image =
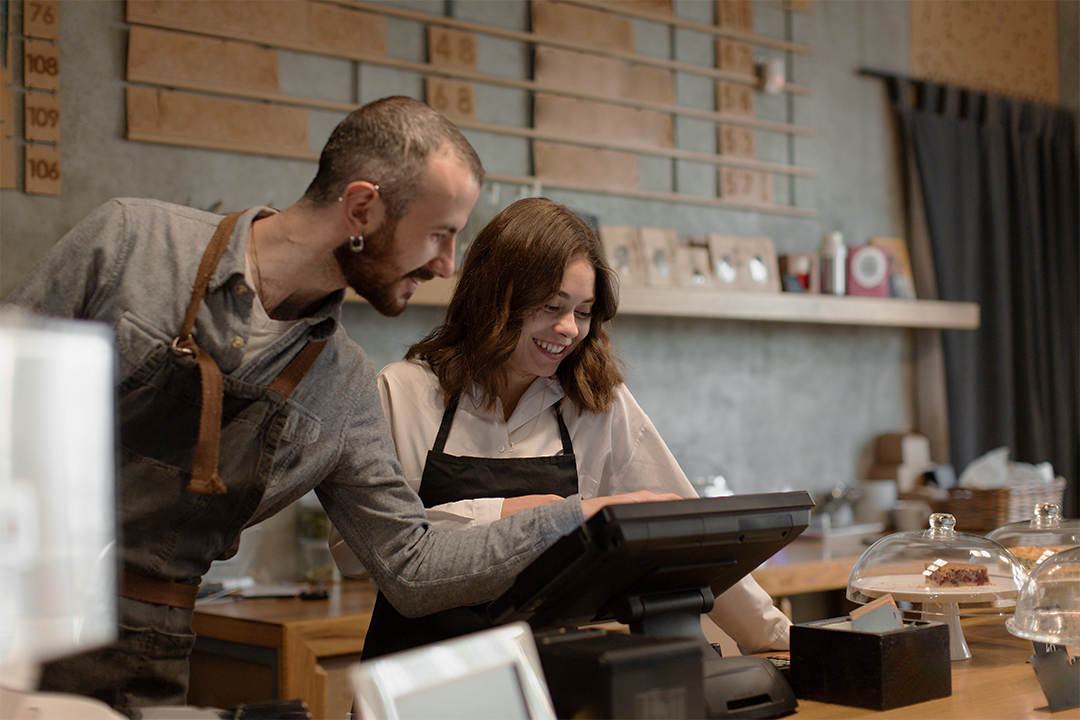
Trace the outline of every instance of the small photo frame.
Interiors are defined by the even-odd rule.
[[[638,228],[628,226],[599,225],[599,234],[604,247],[608,263],[618,275],[622,286],[640,286],[645,284],[645,272]]]
[[[820,286],[817,254],[812,253],[791,253],[778,256],[778,264],[782,282],[788,282],[788,278],[792,278],[797,288],[793,286],[791,291],[815,294],[820,293]]]
[[[746,272],[742,264],[741,256],[740,239],[736,236],[711,233],[707,236],[708,249],[713,287],[728,290],[742,290]]]
[[[708,248],[690,245],[681,245],[674,248],[673,252],[675,273],[675,284],[680,287],[695,288],[710,288],[714,286],[709,253]]]
[[[778,264],[774,246],[772,239],[767,237],[741,239],[742,249],[742,255],[746,272],[743,290],[769,292],[780,292],[781,288]]]
[[[645,277],[647,285],[658,287],[675,285],[675,269],[673,259],[673,252],[677,243],[677,236],[675,230],[659,228],[644,227],[639,230],[642,252],[644,257]]]
[[[868,244],[880,247],[885,251],[889,258],[890,268],[890,297],[905,299],[915,299],[916,295],[914,287],[913,275],[908,252],[907,242],[903,238],[887,237],[870,237]]]

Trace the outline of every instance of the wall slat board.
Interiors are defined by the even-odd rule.
[[[0,16],[0,30],[3,34],[3,52],[0,58],[0,189],[15,189],[17,181],[15,159],[16,155],[12,59],[13,33],[10,24],[13,18],[8,13],[8,6],[4,3],[0,8],[3,12]]]
[[[25,175],[24,188],[27,193],[59,196],[62,188],[62,168],[60,142],[60,56],[59,33],[60,10],[58,1],[24,0],[23,7],[23,84],[26,89],[24,96]]]
[[[760,53],[784,61],[789,79],[795,59],[811,50],[784,39],[755,36],[752,0],[713,0],[715,23],[703,24],[674,17],[671,0],[530,0],[530,33],[361,0],[216,0],[128,0],[128,138],[134,140],[316,160],[321,141],[310,128],[310,110],[351,111],[358,97],[316,98],[282,92],[280,73],[281,52],[308,53],[416,74],[426,101],[468,131],[520,138],[529,143],[528,164],[510,172],[489,172],[492,181],[800,216],[816,216],[816,209],[798,206],[788,193],[776,193],[776,183],[796,177],[815,177],[814,169],[791,163],[791,142],[765,144],[789,148],[780,155],[763,153],[759,135],[808,136],[813,132],[788,121],[791,117],[759,117],[754,98],[761,93],[756,66]],[[634,31],[644,22],[667,33],[692,31],[715,45],[713,63],[697,65],[639,53]],[[494,122],[478,99],[481,87],[525,92],[531,112],[525,123]],[[672,168],[685,163],[714,167],[715,181],[684,188],[642,170],[646,160]],[[485,42],[512,43],[526,49],[524,66],[513,73],[480,62]],[[706,146],[679,147],[675,127],[682,117],[714,124],[716,137]],[[421,27],[427,55],[423,60],[388,45],[388,31]],[[677,90],[680,76],[700,77],[714,88],[715,102],[703,108],[700,97],[681,105]],[[811,89],[788,82],[782,89],[794,102]]]

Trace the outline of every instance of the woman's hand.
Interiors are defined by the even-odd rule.
[[[638,503],[677,500],[684,499],[675,493],[657,493],[647,490],[642,490],[618,495],[605,496],[582,500],[582,511],[585,519],[592,517],[601,509],[609,505]]]
[[[511,514],[547,503],[558,501],[563,499],[561,496],[553,494],[536,494],[509,498],[505,498],[502,504],[501,517],[505,517]]]

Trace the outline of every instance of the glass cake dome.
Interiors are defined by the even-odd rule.
[[[911,603],[911,610],[926,619],[947,622],[950,626],[950,642],[953,660],[971,657],[958,622],[960,616],[1012,614],[1018,591],[1027,577],[1023,566],[1000,544],[983,536],[956,531],[954,518],[951,514],[935,513],[929,516],[929,529],[894,533],[881,538],[864,551],[852,569],[847,588],[847,599],[863,605],[889,593],[895,601]]]
[[[987,534],[987,538],[996,542],[1008,549],[1025,569],[1029,573],[1040,563],[1054,554],[1069,548],[1080,546],[1080,520],[1061,518],[1059,505],[1052,503],[1040,503],[1035,506],[1034,516],[1031,520],[1007,524]]]
[[[1060,645],[1080,645],[1080,551],[1080,547],[1074,547],[1050,556],[1037,565],[1021,589],[1016,601],[1014,616],[1006,621],[1006,627],[1014,635],[1035,641]]]

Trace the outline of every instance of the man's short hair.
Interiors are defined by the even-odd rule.
[[[400,219],[418,193],[431,156],[444,148],[449,148],[470,170],[480,186],[483,182],[484,170],[476,151],[453,123],[423,102],[405,96],[393,96],[371,102],[350,113],[334,130],[321,152],[317,174],[303,196],[305,200],[317,206],[325,206],[340,197],[349,183],[364,180],[377,184],[388,215],[393,220]]]

